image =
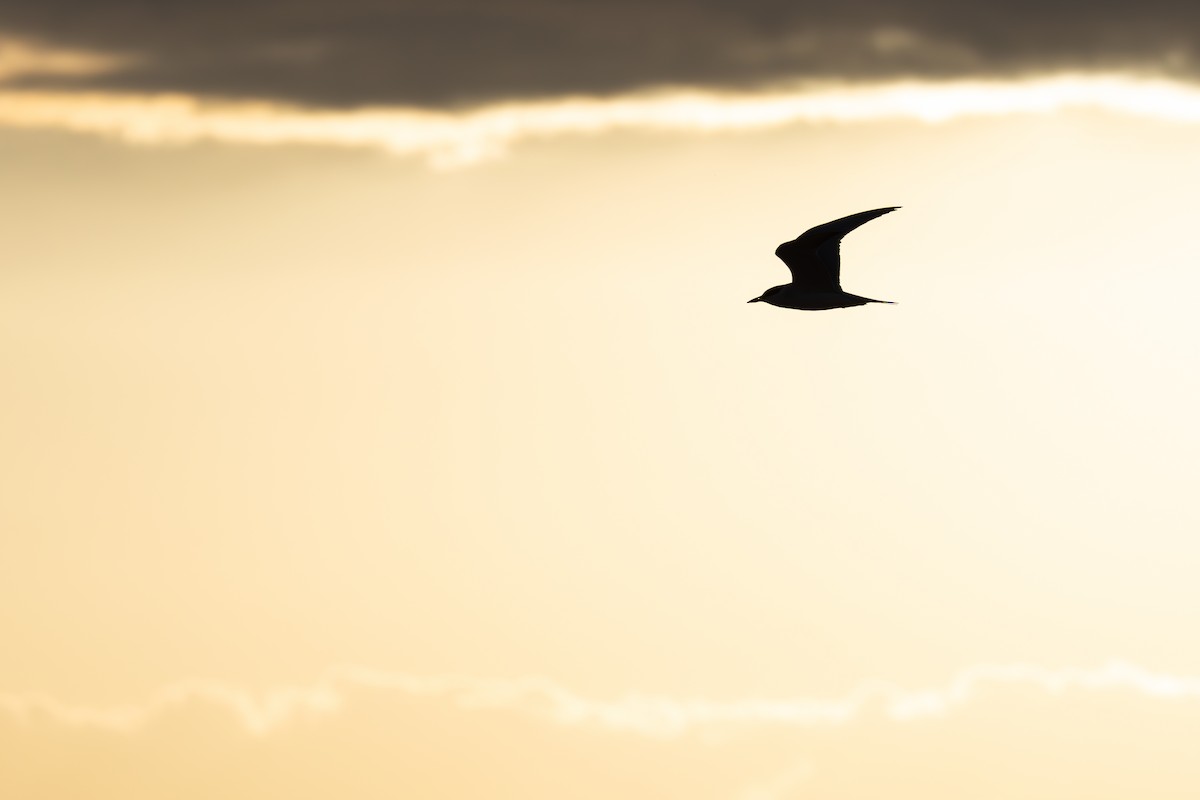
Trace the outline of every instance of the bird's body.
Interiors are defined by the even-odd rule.
[[[844,292],[840,284],[840,242],[845,235],[866,222],[893,211],[899,207],[890,207],[863,212],[838,219],[810,229],[795,239],[780,245],[774,253],[787,265],[793,276],[791,283],[774,287],[748,302],[763,302],[780,307],[804,310],[823,310],[852,307],[873,303],[890,303],[891,301],[876,300]]]
[[[831,292],[818,292],[798,289],[792,284],[785,284],[768,290],[761,296],[748,302],[765,302],[778,307],[802,310],[825,310],[852,307],[874,302],[886,303],[891,301],[874,300],[841,291]]]

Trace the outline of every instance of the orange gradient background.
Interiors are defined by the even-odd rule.
[[[790,118],[745,127],[713,100],[710,124],[601,123],[539,131],[434,167],[373,141],[117,136],[119,126],[76,126],[62,115],[4,122],[0,291],[0,587],[0,796],[16,798],[728,798],[1193,798],[1199,781],[1200,671],[1195,409],[1200,405],[1200,247],[1192,220],[1200,171],[1189,107],[1134,113],[1113,102],[979,109],[993,92],[1036,92],[1036,81],[972,88],[972,101],[935,124],[885,106],[858,119]],[[903,206],[844,241],[844,287],[899,304],[817,314],[745,304],[787,275],[772,249],[818,222],[886,204]]]

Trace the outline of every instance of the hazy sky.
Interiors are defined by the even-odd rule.
[[[0,796],[54,800],[340,798],[1055,799],[1193,798],[1199,778],[1200,670],[1196,475],[1200,277],[1192,208],[1200,174],[1200,87],[1192,81],[1192,6],[1091,4],[508,3],[504,4],[42,2],[0,8],[0,532]],[[788,275],[772,250],[818,222],[890,204],[903,208],[854,232],[842,246],[845,289],[898,304],[806,314],[745,302]]]

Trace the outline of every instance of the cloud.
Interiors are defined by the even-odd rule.
[[[53,47],[30,41],[0,37],[0,84],[22,78],[55,76],[92,77],[115,71],[131,63],[131,59],[108,54]]]
[[[146,3],[133,0],[9,0],[0,9],[0,29],[74,48],[137,57],[122,69],[95,75],[41,77],[32,84],[109,91],[174,92],[231,98],[259,98],[322,106],[373,105],[442,106],[579,93],[608,94],[664,86],[740,89],[795,78],[878,80],[899,77],[999,77],[1035,71],[1145,69],[1195,76],[1200,7],[1171,0],[1148,0],[1139,4],[1061,0],[967,3],[944,0],[849,0],[835,4],[808,0],[750,0],[735,4],[713,0],[571,0],[567,2],[456,0],[407,0],[383,4],[372,0],[217,0],[205,3]]]
[[[208,141],[244,145],[304,145],[378,148],[398,155],[427,157],[437,167],[463,166],[503,155],[510,146],[526,140],[617,131],[712,133],[769,129],[795,123],[846,123],[909,119],[933,123],[969,116],[1045,113],[1068,109],[1092,109],[1181,123],[1200,123],[1200,88],[1178,82],[1115,76],[1064,76],[1015,81],[897,82],[854,87],[829,86],[746,93],[687,91],[644,93],[610,98],[574,97],[542,101],[495,104],[454,112],[385,107],[354,110],[318,110],[260,102],[207,102],[187,95],[128,95],[0,91],[0,127],[61,130],[112,137],[137,144],[166,145]]]
[[[981,665],[965,670],[941,685],[915,691],[872,680],[839,697],[710,699],[634,694],[609,699],[589,697],[546,679],[489,679],[460,676],[420,676],[354,667],[337,668],[309,686],[282,686],[259,692],[211,681],[181,681],[134,705],[106,708],[72,705],[43,695],[0,695],[0,795],[7,797],[120,797],[124,800],[285,797],[306,800],[345,796],[365,800],[413,797],[607,800],[680,796],[698,800],[781,800],[803,796],[850,800],[884,797],[954,800],[964,797],[1016,797],[1055,800],[1065,796],[1123,800],[1129,797],[1191,798],[1200,773],[1193,751],[1200,723],[1200,677],[1165,674],[1118,661],[1092,669],[1059,669],[1030,665]]]
[[[846,725],[874,711],[897,724],[947,715],[964,706],[992,686],[1006,685],[1030,688],[1055,697],[1071,692],[1131,692],[1147,698],[1200,701],[1200,677],[1157,673],[1126,662],[1114,662],[1096,669],[1054,669],[1028,664],[974,666],[958,674],[942,687],[909,691],[878,680],[867,681],[840,698],[747,699],[724,701],[632,694],[613,700],[590,699],[544,678],[492,679],[461,676],[418,676],[353,666],[337,667],[314,685],[279,687],[257,693],[213,681],[189,680],[166,687],[141,704],[104,708],[71,705],[44,694],[0,693],[0,711],[23,723],[44,722],[127,734],[141,730],[181,709],[199,705],[220,709],[249,733],[264,736],[302,719],[335,714],[347,707],[350,696],[361,690],[375,690],[407,697],[433,698],[463,710],[502,710],[569,727],[581,726],[658,738],[672,738],[715,726],[776,726],[806,728]]]

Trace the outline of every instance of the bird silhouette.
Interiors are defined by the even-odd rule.
[[[857,213],[811,228],[793,240],[779,245],[775,253],[788,267],[792,275],[792,282],[770,288],[749,302],[764,302],[778,307],[805,310],[823,310],[852,307],[873,303],[891,303],[892,301],[876,300],[848,293],[842,290],[840,282],[840,243],[844,236],[863,224],[895,210],[900,207],[888,207]]]

